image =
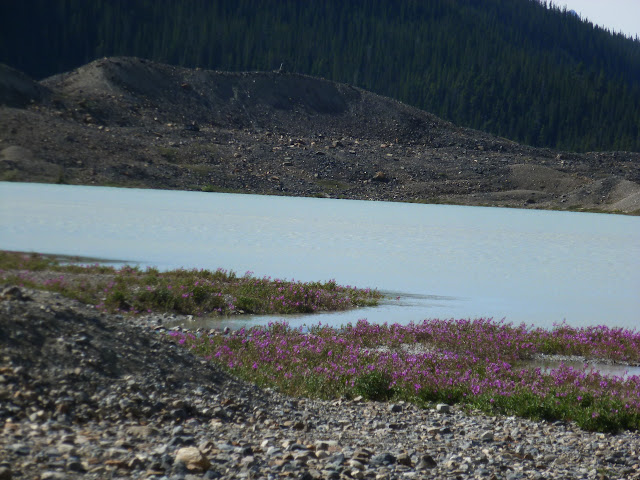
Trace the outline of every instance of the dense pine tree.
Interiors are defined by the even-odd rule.
[[[533,145],[572,150],[640,150],[640,41],[596,27],[563,10],[531,0],[407,0],[398,1],[352,0],[301,1],[297,0],[7,0],[0,3],[0,60],[37,78],[69,70],[102,56],[132,55],[177,65],[224,70],[273,70],[284,64],[286,69],[348,83],[398,99],[460,124]]]

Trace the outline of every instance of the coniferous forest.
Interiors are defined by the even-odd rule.
[[[608,150],[640,151],[640,41],[595,26],[566,11],[535,0],[334,0],[312,1],[288,0],[7,0],[0,3],[0,61],[39,79],[77,67],[102,56],[129,55],[181,66],[234,71],[278,69],[282,65],[287,70],[351,84],[416,106],[457,124],[478,129],[530,145],[577,151]]]

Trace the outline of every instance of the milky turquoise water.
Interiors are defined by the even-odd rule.
[[[252,270],[256,275],[301,280],[327,280],[334,277],[338,283],[377,288],[389,293],[390,298],[379,307],[334,314],[286,317],[291,324],[316,323],[342,324],[362,318],[375,322],[406,322],[432,318],[465,318],[486,317],[546,327],[564,321],[575,326],[602,324],[632,328],[640,326],[640,218],[599,214],[340,200],[56,185],[0,183],[0,248],[124,260],[162,268],[227,268],[242,274]],[[284,317],[256,317],[236,321],[255,325]]]

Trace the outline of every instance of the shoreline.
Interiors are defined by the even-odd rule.
[[[28,287],[59,292],[68,297],[95,305],[99,310],[120,313],[166,312],[196,316],[216,316],[254,314],[312,313],[326,311],[338,311],[377,305],[384,295],[374,289],[338,285],[335,280],[307,282],[266,277],[257,278],[249,271],[242,275],[220,268],[214,271],[201,269],[177,269],[161,271],[154,267],[141,268],[137,265],[123,265],[118,269],[108,264],[84,264],[81,257],[64,256],[70,262],[61,262],[58,255],[9,251],[0,250],[0,280]]]
[[[523,145],[479,131],[454,126],[429,113],[366,91],[310,77],[266,72],[208,72],[171,66],[128,56],[98,59],[73,71],[56,75],[39,84],[16,71],[4,71],[9,80],[29,90],[47,91],[30,103],[17,102],[16,108],[0,108],[6,124],[5,148],[0,153],[6,160],[0,176],[7,181],[33,181],[66,184],[156,188],[210,192],[234,192],[328,198],[342,198],[543,209],[607,211],[637,215],[640,211],[638,152],[567,152]],[[219,96],[209,87],[219,83],[228,89],[246,92],[238,97]],[[318,109],[319,97],[331,105],[342,104],[345,110]],[[288,98],[290,108],[283,109],[273,104],[273,98]],[[201,84],[185,96],[185,85]],[[150,89],[149,74],[158,80]]]
[[[168,186],[144,185],[133,185],[126,183],[109,182],[105,183],[61,183],[49,181],[31,181],[27,179],[21,180],[2,180],[0,183],[31,183],[47,185],[56,185],[86,187],[97,187],[119,189],[159,190],[203,193],[218,193],[238,195],[246,195],[337,200],[346,200],[372,202],[383,202],[413,204],[474,207],[481,208],[497,208],[521,210],[534,210],[552,212],[583,213],[618,215],[627,216],[640,216],[640,209],[630,210],[607,209],[605,205],[576,205],[564,206],[552,204],[539,204],[519,203],[513,200],[508,203],[495,203],[485,200],[478,200],[474,198],[479,194],[464,195],[454,198],[448,198],[444,200],[436,198],[426,199],[409,199],[393,197],[385,198],[380,198],[325,194],[321,195],[309,195],[299,192],[264,191],[245,191],[241,189],[229,190],[223,188],[206,190],[174,188]],[[101,262],[127,263],[127,260],[111,260],[95,259]]]
[[[0,389],[0,472],[9,479],[116,478],[198,479],[203,478],[365,478],[388,479],[423,478],[640,478],[640,434],[626,431],[616,435],[586,432],[567,422],[537,422],[518,418],[469,414],[457,406],[423,409],[405,402],[391,403],[339,399],[331,401],[292,398],[243,382],[156,334],[146,324],[118,315],[102,313],[54,293],[19,288],[10,294],[5,291],[0,307],[1,376]]]

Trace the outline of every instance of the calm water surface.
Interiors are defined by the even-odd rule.
[[[575,326],[602,324],[632,328],[640,326],[640,218],[612,215],[397,203],[94,187],[7,183],[0,182],[0,248],[124,260],[162,268],[227,268],[242,274],[250,270],[256,275],[301,280],[327,280],[335,277],[338,283],[377,288],[388,293],[390,298],[380,307],[334,314],[286,317],[292,325],[319,322],[338,325],[364,318],[374,322],[406,322],[432,318],[464,318],[487,317],[545,327],[564,321]],[[229,322],[238,325],[262,323],[285,317],[257,317]]]

